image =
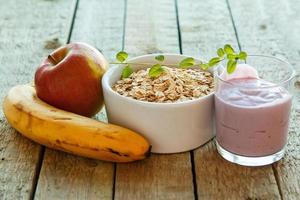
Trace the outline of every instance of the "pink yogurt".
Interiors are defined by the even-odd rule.
[[[215,94],[215,98],[217,141],[220,146],[233,153],[245,156],[265,156],[273,154],[281,150],[287,142],[287,137],[290,111],[292,98],[288,91],[282,87],[273,85],[274,84],[258,78],[256,70],[248,65],[238,66],[236,75],[221,75],[221,78],[225,79],[228,83],[220,81],[218,90]],[[243,73],[243,67],[246,67]]]

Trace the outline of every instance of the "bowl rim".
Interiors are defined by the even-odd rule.
[[[210,93],[204,96],[195,99],[183,101],[181,102],[170,102],[172,103],[164,102],[166,103],[160,102],[153,102],[143,101],[124,96],[113,90],[109,83],[109,79],[111,75],[115,72],[118,67],[116,66],[110,66],[104,75],[102,79],[102,85],[103,89],[112,94],[116,97],[125,101],[143,105],[147,105],[166,106],[175,106],[180,105],[195,104],[205,100],[207,100],[213,96],[215,92],[214,90]],[[141,59],[147,57],[154,57],[158,55],[170,56],[187,57],[193,57],[185,54],[167,53],[154,53],[152,54],[147,54],[134,57],[133,57],[127,60],[129,61]],[[194,58],[199,61],[205,59],[200,59]],[[214,74],[214,71],[212,70],[211,74]]]

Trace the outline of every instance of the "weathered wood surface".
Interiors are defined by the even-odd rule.
[[[116,169],[115,192],[115,199],[125,200],[138,199],[150,200],[155,199],[194,199],[190,153],[184,153],[173,155],[153,155],[145,161],[128,164],[118,164]],[[125,32],[125,50],[131,54],[136,55],[140,55],[150,53],[164,52],[179,53],[179,48],[176,19],[175,5],[173,0],[151,0],[147,1],[129,0],[127,6],[127,12]]]
[[[172,199],[194,199],[193,187],[192,182],[191,163],[189,153],[182,153],[184,154],[164,155],[152,155],[150,158],[140,162],[128,164],[121,164],[117,165],[117,170],[115,182],[115,199],[125,200],[126,199],[160,199],[165,200]]]
[[[151,0],[147,1],[133,0],[117,0],[113,1],[97,0],[41,1],[31,0],[27,1],[15,0],[8,1],[0,0],[0,73],[1,103],[9,88],[14,85],[32,81],[34,71],[43,58],[56,47],[67,42],[70,35],[70,40],[87,42],[101,50],[105,56],[113,60],[115,53],[124,47],[131,56],[161,52],[181,53],[207,59],[215,54],[215,49],[225,43],[230,43],[237,47],[237,35],[240,46],[249,53],[272,54],[289,60],[300,74],[299,32],[300,28],[300,2],[296,0],[281,0],[274,2],[266,0],[246,0],[242,1],[226,0],[197,1],[187,0]],[[17,134],[7,123],[1,110],[0,123],[0,199],[150,199],[299,199],[300,193],[300,132],[299,128],[300,116],[300,93],[297,89],[291,120],[290,135],[285,158],[272,166],[254,168],[242,167],[223,160],[217,153],[214,142],[210,142],[192,153],[186,153],[170,155],[155,155],[143,161],[127,164],[114,164],[79,157],[45,148],[45,155],[41,147]],[[72,19],[77,1],[79,2],[75,18],[75,22],[72,26]],[[96,117],[105,121],[105,113],[103,112]],[[178,14],[180,28],[177,25],[176,14]],[[300,89],[299,79],[296,85]]]
[[[178,34],[174,1],[170,0],[154,0],[146,1],[132,0],[128,0],[127,3],[126,21],[125,32],[125,42],[124,40],[125,49],[128,53],[129,51],[132,56],[136,55],[140,55],[152,53],[168,52],[173,53],[179,53],[179,49]]]
[[[36,192],[35,195],[35,199],[42,199],[40,200],[49,199],[53,200],[70,199],[112,199],[113,171],[113,167],[111,163],[106,163],[98,161],[79,157],[53,150],[47,149],[45,154]]]
[[[18,0],[13,0],[9,1],[1,0],[0,3],[0,67],[0,86],[1,90],[0,97],[1,106],[3,99],[9,88],[17,84],[23,84],[32,82],[35,70],[43,58],[52,50],[51,48],[61,41],[55,41],[55,38],[62,39],[62,43],[67,37],[75,1],[40,1],[30,0],[26,1]],[[29,199],[33,194],[39,166],[38,166],[41,150],[41,146],[28,140],[21,136],[9,126],[4,117],[1,108],[0,145],[0,199]]]
[[[195,166],[198,195],[199,199],[280,199],[279,193],[275,178],[271,166],[260,168],[248,168],[229,163],[218,155],[214,141],[194,151],[195,157]],[[182,50],[184,54],[202,57],[208,59],[216,55],[215,49],[222,46],[227,43],[233,44],[238,49],[237,41],[227,5],[225,1],[213,0],[208,2],[204,0],[195,1],[189,0],[187,1],[179,1],[178,4],[180,28],[181,32]],[[199,11],[210,11],[209,15],[205,12]]]
[[[282,0],[274,2],[265,0],[265,1],[254,0],[240,1],[234,1],[230,0],[230,5],[239,38],[242,48],[246,49],[250,52],[258,54],[271,54],[289,60],[299,74],[300,70],[299,64],[300,62],[300,38],[299,34],[300,26],[300,17],[299,13],[300,9],[300,1],[294,0]],[[294,91],[295,96],[294,103],[294,108],[291,116],[289,138],[286,156],[280,161],[274,165],[274,172],[276,176],[282,197],[282,199],[300,199],[300,126],[300,100],[299,85],[298,90]]]
[[[114,164],[105,162],[82,158],[57,151],[46,149],[45,156],[40,175],[35,198],[43,200],[44,199],[112,199],[114,178]],[[100,49],[107,58],[113,59],[113,54],[122,49],[123,31],[123,20],[125,8],[124,1],[120,0],[110,2],[103,0],[81,0],[78,5],[74,24],[71,36],[71,41],[79,41],[86,42]],[[96,117],[101,120],[105,120],[105,116],[101,114]]]

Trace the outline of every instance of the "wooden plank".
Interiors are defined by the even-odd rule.
[[[98,160],[87,159],[49,149],[46,149],[45,155],[36,193],[35,199],[49,199],[53,200],[70,199],[112,199],[113,171],[112,163],[96,161]]]
[[[18,0],[13,0],[9,1],[0,1],[0,64],[0,89],[1,87],[0,99],[1,105],[5,95],[11,87],[17,84],[22,84],[32,82],[35,70],[42,58],[48,54],[53,46],[58,46],[60,41],[64,41],[67,37],[74,5],[75,1],[40,1],[30,0],[26,1]],[[1,108],[0,116],[0,199],[27,199],[31,198],[35,185],[38,168],[38,163],[40,158],[41,146],[28,140],[21,136],[9,126],[5,119]]]
[[[37,199],[112,199],[113,190],[114,164],[110,163],[87,159],[52,150],[46,149],[44,162],[43,163],[35,197]],[[104,0],[80,0],[72,33],[71,41],[79,41],[86,42],[96,47],[102,51],[107,58],[113,59],[113,54],[122,49],[123,31],[124,1],[118,0],[109,2]],[[106,120],[106,116],[103,112],[97,115],[97,118],[104,121]]]
[[[299,66],[300,58],[300,37],[297,30],[300,30],[300,15],[299,17],[300,2],[296,0],[284,0],[276,1],[276,3],[266,0],[262,1],[256,0],[248,0],[244,1],[230,1],[230,5],[233,13],[233,17],[236,25],[238,34],[243,48],[252,53],[274,55],[279,57],[288,59],[292,63],[299,74],[300,70]],[[300,193],[300,139],[299,141],[300,133],[299,127],[300,119],[300,93],[298,87],[298,91],[295,91],[294,108],[291,117],[289,137],[289,141],[287,147],[287,152],[284,159],[273,165],[275,174],[277,178],[281,193],[283,199],[299,199]],[[299,84],[299,78],[297,83]]]
[[[275,178],[271,166],[256,168],[248,168],[229,163],[223,159],[217,153],[214,141],[213,141],[194,151],[195,155],[194,157],[197,186],[197,190],[199,199],[279,199],[280,197]],[[209,1],[201,0],[196,1],[188,0],[186,1],[178,1],[179,19],[181,31],[182,49],[184,54],[203,57],[205,60],[216,55],[216,49],[227,43],[230,43],[237,48],[237,43],[229,12],[227,8],[226,1],[213,0]]]
[[[176,19],[175,6],[173,1],[169,0],[165,0],[161,1],[157,0],[145,1],[132,0],[128,0],[127,7],[127,11],[125,33],[125,50],[132,55],[140,55],[152,53],[157,53],[161,52],[168,53],[179,53],[178,33],[177,30]]]
[[[165,155],[153,155],[149,158],[143,161],[129,164],[118,164],[116,169],[115,192],[115,199],[129,200],[134,199],[187,199],[194,199],[190,153],[181,153],[183,154]],[[127,6],[126,32],[125,37],[125,50],[131,55],[139,55],[160,52],[168,52],[179,53],[179,47],[176,20],[175,6],[173,0],[151,0],[147,1],[129,0]]]
[[[181,199],[194,199],[193,187],[192,183],[191,164],[189,153],[181,153],[183,154],[165,155],[159,155],[155,154],[145,160],[139,162],[127,164],[117,164],[115,186],[115,199],[119,199],[123,200],[130,199],[143,199],[147,200],[158,199],[166,200]]]
[[[79,6],[71,39],[73,41],[79,41],[86,42],[92,45],[100,50],[104,55],[108,59],[112,61],[115,60],[115,54],[122,49],[123,44],[123,32],[124,20],[125,4],[124,0],[107,1],[103,0],[94,0],[90,1],[84,0],[82,1],[80,0]]]

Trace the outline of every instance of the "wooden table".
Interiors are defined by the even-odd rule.
[[[208,58],[215,55],[215,49],[227,43],[251,53],[274,55],[289,60],[300,73],[300,0],[280,0],[276,1],[264,0],[174,0],[33,0],[0,0],[0,70],[1,103],[8,90],[14,85],[31,82],[36,68],[44,57],[59,46],[68,42],[77,41],[87,42],[101,50],[107,58],[114,59],[114,54],[123,48],[132,55],[139,55],[157,52],[181,53],[204,58]],[[262,199],[300,199],[300,133],[299,129],[300,117],[300,98],[299,91],[295,90],[296,97],[291,118],[290,130],[286,156],[276,164],[258,168],[243,167],[227,162],[218,155],[214,142],[210,142],[202,147],[191,152],[169,155],[153,155],[144,161],[128,164],[117,164],[82,158],[43,147],[23,137],[10,127],[1,110],[0,145],[0,199],[72,199],[183,199],[243,199],[247,200]],[[98,114],[98,119],[105,119],[105,113]],[[299,90],[300,80],[294,83]]]

